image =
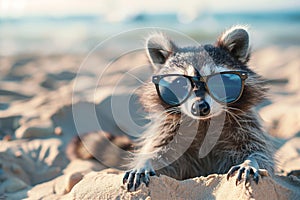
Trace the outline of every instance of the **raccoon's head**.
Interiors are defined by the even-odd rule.
[[[233,27],[222,34],[214,45],[202,45],[190,47],[179,47],[171,40],[163,34],[155,34],[149,37],[146,43],[146,52],[149,60],[154,70],[154,75],[151,83],[144,86],[143,92],[141,94],[141,101],[147,111],[154,112],[162,112],[161,108],[170,110],[173,115],[178,114],[184,114],[194,119],[207,119],[226,111],[237,113],[245,112],[262,100],[265,92],[263,82],[258,75],[248,68],[247,63],[250,57],[249,46],[249,38],[248,33],[244,27]]]

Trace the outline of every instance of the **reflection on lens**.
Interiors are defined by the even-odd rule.
[[[207,84],[207,86],[209,90],[211,95],[217,100],[224,103],[230,103],[237,100],[239,98],[240,94],[242,91],[242,81],[239,75],[235,74],[218,74],[213,76],[212,76],[208,79]]]
[[[188,97],[189,93],[191,90],[191,84],[188,78],[181,76],[166,76],[159,81],[159,89],[160,95],[164,102],[170,105],[176,105],[180,104]]]

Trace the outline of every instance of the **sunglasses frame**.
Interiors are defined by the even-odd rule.
[[[222,104],[226,104],[227,105],[232,104],[238,101],[242,95],[243,91],[244,91],[245,81],[248,77],[248,75],[246,71],[225,71],[205,76],[191,76],[180,74],[171,74],[157,75],[153,75],[152,77],[152,81],[155,85],[159,98],[164,102],[172,107],[175,107],[180,105],[184,103],[192,93],[194,89],[197,85],[197,83],[204,83],[205,88],[209,95],[216,101]],[[221,101],[217,99],[211,94],[209,89],[207,85],[207,80],[211,77],[216,75],[219,74],[234,74],[238,75],[241,79],[241,88],[242,86],[239,96],[234,101],[226,103]],[[192,87],[187,96],[182,102],[174,105],[172,105],[166,102],[162,97],[160,93],[159,87],[159,83],[161,79],[170,76],[180,76],[184,77],[188,79]]]

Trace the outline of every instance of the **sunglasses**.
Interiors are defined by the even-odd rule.
[[[171,106],[178,106],[185,102],[192,93],[194,88],[199,89],[202,85],[209,94],[213,99],[222,104],[230,104],[234,103],[239,100],[241,96],[244,89],[244,83],[248,76],[246,72],[242,71],[227,71],[214,74],[207,76],[191,76],[176,74],[156,75],[152,77],[152,82],[155,84],[157,92],[162,101]]]

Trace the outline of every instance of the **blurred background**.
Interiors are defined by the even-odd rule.
[[[10,55],[28,53],[50,54],[79,52],[86,53],[101,41],[112,35],[135,28],[152,27],[160,27],[173,29],[187,34],[200,42],[213,42],[216,36],[226,28],[236,24],[250,25],[252,32],[252,42],[255,48],[271,44],[286,45],[300,45],[300,39],[300,0],[248,0],[244,1],[232,0],[223,1],[213,0],[187,0],[183,1],[161,0],[144,1],[134,0],[88,0],[84,1],[76,0],[63,1],[55,0],[0,0],[0,55]]]

